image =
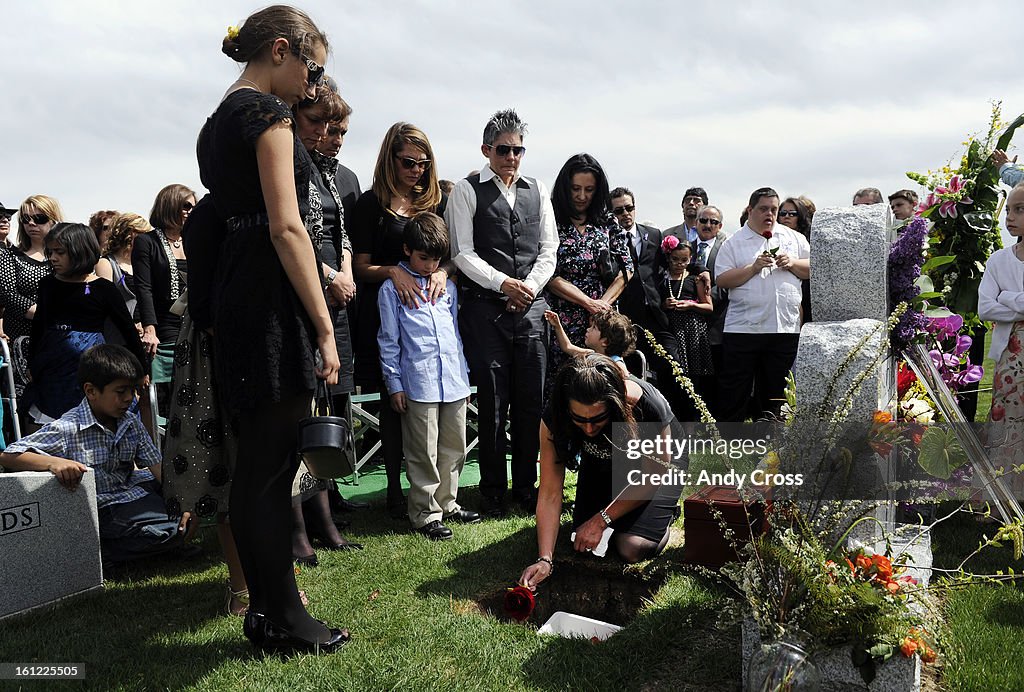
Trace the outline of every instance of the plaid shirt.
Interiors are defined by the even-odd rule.
[[[118,421],[116,433],[111,431],[98,422],[86,398],[79,405],[37,431],[8,446],[5,452],[12,454],[31,452],[77,461],[91,467],[95,474],[98,507],[129,502],[140,499],[151,492],[141,485],[156,480],[148,468],[140,470],[135,466],[148,467],[161,463],[160,454],[136,413],[129,412]]]

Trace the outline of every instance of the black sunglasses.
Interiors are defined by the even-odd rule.
[[[790,211],[788,210],[781,210],[777,214],[778,218],[792,217],[794,218],[798,216],[799,212],[795,210]]]
[[[704,218],[699,218],[698,223],[704,224],[708,224],[714,226],[718,226],[722,222],[716,219]]]
[[[37,225],[45,225],[50,219],[45,213],[29,214],[21,213],[21,219],[23,224],[26,223],[31,222]]]
[[[193,210],[194,206],[191,202],[185,201],[182,205],[182,211],[185,212],[189,212]]]
[[[621,215],[624,213],[632,213],[635,209],[635,205],[625,205],[613,208],[612,210],[613,214],[617,215]]]
[[[417,167],[421,167],[425,171],[429,170],[431,165],[431,159],[415,159],[407,157],[401,157],[396,155],[395,157],[401,164],[404,169],[408,170],[412,170]]]
[[[298,47],[292,47],[292,52],[302,60],[304,61],[308,71],[307,78],[307,82],[308,86],[315,87],[320,85],[323,81],[325,73],[325,67],[318,64],[303,54]]]
[[[511,153],[517,158],[523,156],[526,151],[526,146],[496,145],[487,145],[497,153],[499,157],[504,157]]]
[[[11,220],[11,216],[7,214],[0,214],[0,223],[9,224],[10,220]]]
[[[611,414],[607,409],[604,413],[589,418],[576,415],[570,411],[569,414],[570,418],[576,423],[582,425],[599,423],[608,419]]]

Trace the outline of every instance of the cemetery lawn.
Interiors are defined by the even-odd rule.
[[[536,625],[508,622],[480,605],[513,584],[521,570],[536,554],[534,518],[521,515],[471,526],[455,526],[456,538],[438,545],[407,531],[403,522],[388,519],[382,506],[349,514],[353,526],[345,534],[365,544],[364,552],[319,552],[320,567],[305,570],[296,578],[309,597],[313,615],[352,630],[353,640],[336,655],[257,658],[241,632],[241,619],[222,615],[225,573],[212,530],[202,532],[204,555],[183,562],[153,561],[109,574],[105,590],[1,624],[0,661],[84,663],[89,688],[110,689],[567,690],[737,690],[740,682],[740,635],[738,625],[720,625],[717,618],[727,594],[721,586],[684,568],[677,536],[662,556],[637,567],[666,580],[623,631],[602,644],[537,636]],[[977,586],[947,594],[942,605],[949,620],[942,631],[939,689],[960,690],[1024,689],[1024,592],[1019,586]],[[986,528],[965,517],[943,523],[933,534],[936,566],[951,567],[975,548]],[[1024,570],[1023,561],[1014,561],[1011,547],[987,550],[975,565],[976,571]],[[461,494],[467,506],[474,507],[478,498],[474,487]],[[566,552],[565,516],[557,558]],[[62,685],[81,689],[78,681]]]

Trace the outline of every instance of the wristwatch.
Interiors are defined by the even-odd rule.
[[[599,513],[600,516],[605,523],[606,527],[612,524],[613,520],[610,516],[606,511],[607,510],[602,509]]]
[[[330,269],[324,278],[324,287],[325,289],[331,285],[338,274],[338,270]]]

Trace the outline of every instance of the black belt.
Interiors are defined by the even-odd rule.
[[[484,300],[499,302],[506,302],[509,298],[501,293],[481,288],[475,285],[463,287],[463,297]]]
[[[256,214],[242,215],[231,217],[226,221],[227,228],[233,231],[237,231],[249,228],[262,227],[269,226],[269,216],[265,213],[258,213]]]

